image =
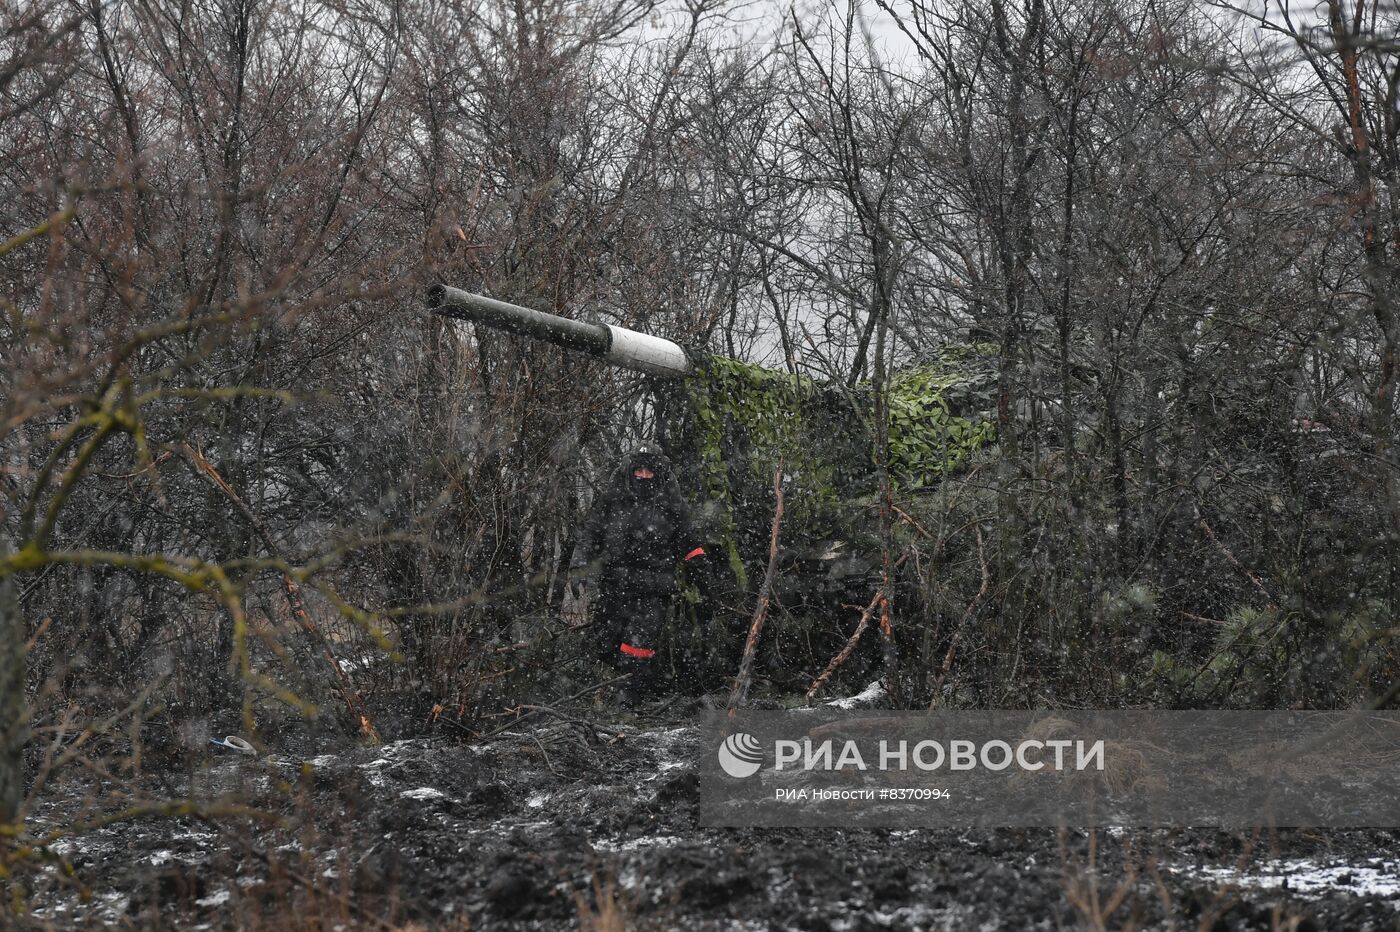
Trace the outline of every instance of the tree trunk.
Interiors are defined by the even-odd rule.
[[[14,822],[24,795],[24,749],[29,737],[29,717],[25,696],[26,674],[26,634],[12,576],[2,576],[0,580],[0,822]],[[9,542],[0,537],[0,556],[9,553]]]

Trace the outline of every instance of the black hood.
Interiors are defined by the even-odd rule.
[[[655,444],[643,444],[630,454],[626,466],[629,474],[639,468],[645,467],[658,475],[669,474],[672,465],[669,460]]]
[[[655,444],[643,444],[630,454],[624,468],[625,482],[635,493],[645,495],[654,494],[670,481],[672,468],[669,460]],[[639,479],[634,476],[634,471],[644,467],[654,474],[653,479]]]

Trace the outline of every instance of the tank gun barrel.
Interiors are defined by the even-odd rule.
[[[584,322],[524,307],[444,285],[436,285],[429,290],[428,301],[431,311],[439,315],[473,322],[517,335],[533,338],[602,358],[615,365],[659,377],[679,378],[691,375],[695,369],[690,354],[681,346],[669,340],[619,326]]]

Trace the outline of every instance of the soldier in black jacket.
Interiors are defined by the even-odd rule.
[[[659,637],[677,590],[677,565],[705,557],[669,461],[654,445],[642,445],[628,459],[607,490],[596,498],[576,550],[575,566],[597,569],[597,591],[593,608],[600,655],[631,676],[624,691],[624,700],[632,702],[655,692],[659,682],[655,658]]]

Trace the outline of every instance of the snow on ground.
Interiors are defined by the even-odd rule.
[[[1374,896],[1391,900],[1392,907],[1400,910],[1400,860],[1390,863],[1376,859],[1365,865],[1345,864],[1323,865],[1312,859],[1274,859],[1253,864],[1243,869],[1228,866],[1202,867],[1188,873],[1218,885],[1259,890],[1286,890],[1293,894],[1305,897],[1336,893],[1353,896]]]
[[[834,700],[824,704],[828,707],[849,710],[873,707],[885,698],[886,691],[880,681],[875,681],[866,686],[864,690],[856,695]]]
[[[698,727],[627,720],[587,726],[543,722],[472,745],[424,738],[303,758],[284,753],[255,760],[214,757],[190,788],[201,792],[295,782],[310,763],[315,831],[287,801],[266,788],[255,803],[291,817],[287,825],[246,825],[247,838],[184,820],[110,825],[53,846],[94,890],[88,901],[51,870],[32,901],[35,917],[58,923],[137,923],[144,917],[179,917],[193,927],[285,908],[286,889],[271,883],[261,864],[241,856],[249,840],[274,861],[336,889],[354,889],[362,904],[395,903],[395,919],[427,922],[463,916],[479,927],[563,928],[578,920],[578,896],[591,897],[599,878],[615,880],[619,896],[642,925],[709,929],[764,928],[1067,928],[1080,921],[1065,899],[1066,861],[1085,862],[1090,833],[918,829],[902,831],[710,829],[698,824]],[[1236,871],[1240,847],[1233,834],[1201,832],[1166,839],[1171,858],[1206,852],[1194,865],[1166,860],[1163,878],[1171,893],[1164,908],[1156,887],[1135,890],[1135,906],[1165,922],[1161,910],[1199,909],[1227,890],[1228,928],[1244,928],[1282,903],[1286,916],[1307,916],[1319,928],[1357,928],[1357,917],[1388,916],[1390,928],[1400,907],[1400,862],[1391,833],[1335,833],[1327,838],[1329,859],[1316,856],[1317,836],[1286,836],[1272,858]],[[1136,843],[1156,837],[1133,829],[1100,833],[1096,869],[1107,882],[1122,876]],[[44,802],[34,828],[58,824],[70,807],[59,796]],[[848,709],[884,699],[878,682],[835,706]],[[1178,927],[1194,913],[1175,912]]]
[[[399,794],[403,798],[419,800],[426,800],[443,799],[447,798],[445,793],[433,787],[422,787],[403,791]]]
[[[600,839],[593,841],[593,847],[597,850],[610,853],[636,851],[643,848],[656,847],[673,847],[684,843],[684,839],[678,836],[670,835],[655,835],[635,838],[619,841]]]

